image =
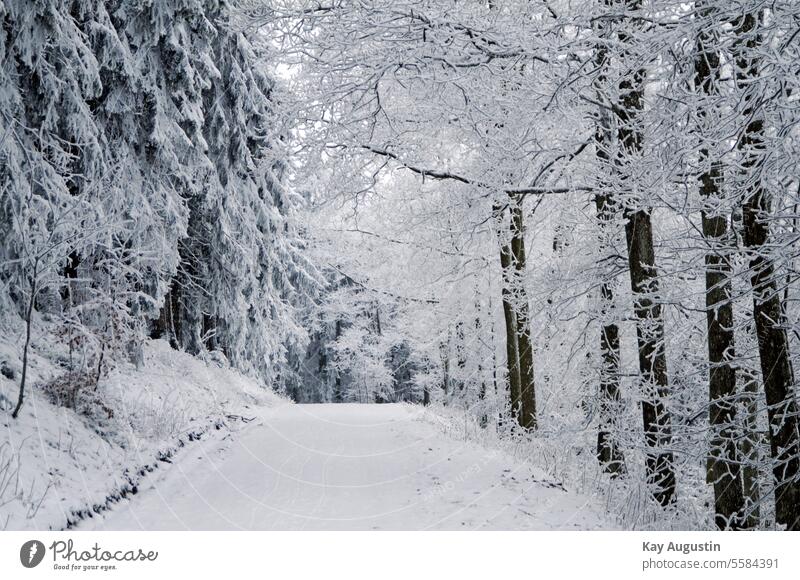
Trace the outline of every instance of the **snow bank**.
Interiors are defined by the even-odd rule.
[[[21,343],[7,333],[0,346],[0,442],[0,529],[60,529],[101,511],[119,499],[137,491],[138,481],[189,443],[203,437],[213,437],[246,417],[251,407],[287,404],[286,400],[232,369],[216,356],[202,360],[171,349],[165,341],[152,341],[145,345],[145,363],[139,370],[129,364],[118,367],[97,385],[97,397],[104,405],[89,416],[51,403],[41,385],[64,373],[52,351],[52,345],[34,343],[26,401],[17,421],[10,417],[11,402],[16,400],[19,382]]]
[[[544,485],[558,488],[585,502],[582,509],[594,511],[597,518],[604,521],[604,529],[637,529],[614,503],[606,478],[597,466],[586,445],[575,445],[575,439],[567,439],[560,433],[549,433],[541,428],[535,435],[525,434],[507,425],[503,428],[495,428],[494,424],[486,428],[481,427],[474,411],[463,407],[434,404],[423,409],[419,416],[419,420],[432,425],[451,438],[476,444],[488,450],[493,450],[507,455],[519,469],[526,468],[534,479]],[[641,509],[641,501],[637,501],[634,509]]]
[[[675,505],[665,508],[656,503],[646,486],[644,469],[645,457],[642,449],[627,449],[628,476],[611,480],[595,459],[596,432],[592,424],[574,425],[569,428],[549,429],[543,425],[533,434],[523,434],[508,424],[498,429],[492,423],[487,429],[480,426],[475,410],[453,405],[432,404],[420,414],[420,420],[434,425],[442,432],[455,439],[475,443],[489,450],[498,450],[512,457],[517,465],[527,465],[534,475],[574,493],[593,499],[592,505],[601,505],[610,527],[628,530],[713,530],[714,523],[707,505],[714,505],[707,486],[698,494],[688,485],[682,486]],[[680,469],[687,469],[686,465],[678,464]]]

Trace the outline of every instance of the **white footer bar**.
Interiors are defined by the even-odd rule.
[[[0,578],[92,578],[137,579],[213,577],[229,580],[248,578],[305,578],[358,580],[480,578],[490,580],[509,578],[522,579],[572,577],[585,578],[662,578],[669,577],[726,578],[800,578],[800,534],[787,532],[716,533],[692,532],[269,532],[0,532]]]

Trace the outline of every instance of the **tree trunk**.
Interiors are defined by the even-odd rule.
[[[654,296],[658,289],[657,274],[655,263],[651,220],[649,210],[640,209],[628,213],[626,226],[631,284],[634,300],[634,311],[637,318],[637,334],[642,401],[643,420],[646,443],[649,449],[646,461],[648,483],[652,486],[655,499],[663,506],[674,501],[675,477],[672,452],[663,452],[671,443],[671,418],[665,404],[669,391],[664,340],[664,328],[661,305],[656,301]]]
[[[454,390],[463,401],[466,397],[465,390],[466,382],[465,378],[466,370],[466,355],[465,334],[463,321],[456,322],[456,334],[455,349],[457,369],[457,375],[454,381]]]
[[[744,517],[744,497],[737,440],[736,415],[736,374],[732,361],[735,355],[734,328],[731,282],[732,269],[727,254],[732,244],[728,224],[728,216],[719,212],[723,174],[713,140],[710,146],[704,137],[709,128],[708,109],[711,105],[703,97],[716,95],[720,72],[720,58],[715,46],[718,42],[715,23],[703,22],[697,38],[694,64],[695,72],[695,87],[701,101],[697,110],[698,134],[701,144],[698,151],[699,165],[703,170],[699,177],[701,196],[705,203],[702,213],[702,231],[709,248],[705,256],[706,304],[709,364],[709,420],[711,432],[707,480],[713,484],[715,500],[715,523],[721,529],[737,529],[747,526]],[[698,3],[698,17],[711,16],[711,10]]]
[[[496,204],[493,209],[494,218],[498,226],[498,235],[500,246],[500,258],[502,277],[501,293],[506,335],[506,347],[510,412],[513,420],[517,420],[520,410],[520,380],[517,329],[517,319],[514,308],[511,286],[514,278],[510,245],[503,241],[502,230],[499,226],[502,222],[502,207]]]
[[[217,325],[217,320],[214,315],[204,312],[202,315],[202,324],[201,329],[204,349],[211,351],[217,348],[217,341],[216,337]]]
[[[505,419],[506,411],[506,403],[508,396],[506,385],[501,386],[498,380],[498,365],[495,338],[495,322],[492,305],[491,296],[489,296],[490,329],[489,329],[492,360],[492,382],[494,391],[495,403],[497,415],[496,419],[498,428],[502,427]]]
[[[760,448],[761,436],[758,431],[758,382],[754,373],[747,371],[743,377],[743,393],[741,398],[745,412],[743,423],[744,436],[740,444],[741,456],[743,461],[742,472],[743,493],[747,501],[745,507],[746,518],[745,527],[754,528],[760,526],[760,489],[759,480]]]
[[[601,327],[599,341],[601,357],[599,400],[599,424],[597,444],[597,457],[606,472],[610,473],[613,477],[626,472],[624,456],[616,437],[617,431],[617,416],[620,404],[620,355],[619,328],[610,316],[614,305],[613,291],[608,280],[604,279],[601,285]],[[596,195],[597,214],[602,227],[613,217],[609,207],[608,196]]]
[[[523,197],[512,197],[510,201],[511,221],[511,246],[512,260],[514,267],[514,284],[512,290],[515,301],[516,322],[520,383],[520,412],[518,419],[520,426],[526,429],[535,429],[537,421],[532,346],[528,298],[524,283],[524,277],[526,266],[526,257],[524,241]]]
[[[449,364],[450,354],[450,330],[448,329],[447,337],[446,341],[443,341],[440,346],[440,352],[442,360],[443,370],[442,391],[443,389],[443,404],[447,406],[449,394],[449,386],[451,381]]]
[[[153,323],[151,338],[167,338],[172,348],[179,349],[182,347],[180,335],[181,330],[180,307],[180,288],[176,277],[171,282],[170,287],[165,296],[158,318]]]
[[[486,387],[486,379],[484,375],[483,364],[481,356],[478,356],[477,372],[480,383],[478,394],[479,403],[481,412],[479,420],[480,426],[484,429],[488,424],[488,416],[486,410],[485,404],[487,388]],[[480,337],[482,332],[481,314],[480,301],[476,301],[476,310],[475,325],[476,335],[483,345]]]
[[[78,277],[78,271],[81,261],[80,255],[74,249],[70,251],[63,269],[63,278],[67,281],[61,292],[62,299],[65,304],[65,309],[70,308],[75,305],[77,301],[74,296],[74,286]]]
[[[32,275],[31,292],[27,306],[25,319],[26,325],[26,337],[23,352],[22,369],[17,403],[11,417],[15,420],[18,416],[24,401],[24,396],[26,383],[28,363],[28,354],[30,346],[32,327],[32,314],[38,291],[38,279],[39,259],[37,258],[34,262]]]
[[[344,394],[342,384],[341,372],[337,369],[335,369],[334,387],[333,396],[334,402],[339,403],[343,402],[344,398]],[[341,320],[336,320],[334,327],[334,342],[340,338],[342,330]]]
[[[647,482],[656,500],[664,507],[674,501],[675,479],[673,452],[663,450],[671,445],[671,419],[665,403],[669,392],[664,336],[664,325],[661,306],[656,299],[658,291],[658,273],[655,262],[651,209],[626,182],[629,177],[626,165],[634,164],[642,151],[642,134],[639,124],[639,117],[643,109],[646,72],[642,67],[625,73],[618,85],[618,101],[614,107],[617,143],[617,175],[627,206],[624,211],[630,278],[636,318],[643,420],[646,444],[648,448],[646,460]],[[640,21],[626,18],[617,35],[623,58],[630,56],[627,49],[632,43],[632,35],[623,26],[640,26]],[[610,8],[621,8],[626,11],[635,11],[641,8],[641,0],[609,0]]]
[[[744,244],[750,252],[751,281],[754,304],[753,312],[756,329],[767,407],[775,493],[776,522],[784,525],[790,530],[800,530],[800,429],[788,337],[783,324],[783,312],[776,280],[776,268],[767,248],[769,233],[768,219],[771,212],[771,195],[766,189],[761,178],[765,153],[765,131],[763,114],[759,109],[761,96],[757,92],[760,41],[758,29],[759,15],[750,13],[742,16],[736,31],[738,37],[734,52],[737,80],[743,91],[741,118],[747,122],[738,144],[745,183],[742,202],[743,231]]]
[[[617,416],[620,404],[620,354],[619,329],[612,315],[614,308],[614,297],[611,283],[604,274],[600,289],[601,301],[601,324],[599,342],[601,361],[599,388],[599,420],[597,444],[597,457],[601,465],[613,478],[627,471],[623,453],[617,439]],[[601,230],[601,252],[604,259],[609,257],[609,245],[606,240],[610,223],[614,217],[615,209],[610,195],[598,193],[595,197],[597,215]],[[595,128],[595,154],[601,166],[609,166],[610,159],[607,148],[611,140],[608,116],[604,111],[599,111],[600,117]],[[596,61],[600,72],[597,79],[598,87],[605,85],[606,45],[600,44],[597,49]],[[600,183],[601,191],[607,188],[608,184]]]

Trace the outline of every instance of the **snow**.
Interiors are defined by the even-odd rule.
[[[189,452],[182,454],[168,470],[160,470],[144,482],[139,492],[98,517],[82,522],[77,529],[140,530],[486,530],[513,529],[546,530],[605,529],[614,528],[595,501],[565,489],[557,482],[549,481],[543,473],[501,451],[449,436],[428,419],[429,412],[420,407],[401,404],[371,405],[345,404],[297,405],[252,409],[252,420],[237,432],[201,442]]]
[[[143,366],[121,365],[100,381],[97,392],[104,404],[99,414],[86,415],[52,403],[41,386],[60,374],[60,346],[39,332],[32,348],[28,397],[17,421],[4,411],[0,417],[0,529],[61,529],[73,524],[78,529],[150,530],[179,529],[349,530],[470,529],[606,529],[615,527],[597,501],[567,490],[536,467],[502,449],[458,432],[445,409],[407,405],[343,404],[295,405],[231,368],[222,357],[206,356],[205,360],[171,349],[167,341],[150,341],[145,345]],[[11,328],[0,345],[0,356],[18,376],[19,341]],[[0,404],[6,408],[15,397],[19,381],[0,375]]]
[[[98,392],[105,406],[113,411],[113,417],[86,416],[51,403],[42,391],[41,384],[63,371],[53,361],[58,359],[58,346],[46,335],[34,343],[28,395],[18,420],[11,419],[10,412],[0,412],[0,529],[61,529],[80,518],[98,511],[147,477],[170,465],[163,461],[164,455],[174,455],[173,460],[188,452],[198,437],[205,439],[224,437],[242,423],[236,418],[254,406],[265,407],[289,403],[247,377],[211,358],[205,361],[171,349],[165,341],[151,341],[146,344],[144,365],[140,370],[129,364],[120,366],[98,384]],[[10,329],[4,341],[0,341],[0,357],[16,370],[20,344]],[[16,398],[19,381],[0,375],[0,407],[8,407]]]

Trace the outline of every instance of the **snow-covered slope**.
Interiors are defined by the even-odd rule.
[[[0,529],[60,529],[103,511],[123,497],[135,494],[143,482],[187,452],[200,440],[220,438],[246,424],[244,420],[252,408],[287,404],[284,400],[216,359],[205,361],[171,349],[165,341],[152,341],[145,346],[145,363],[141,369],[125,366],[117,369],[99,383],[97,390],[102,404],[92,416],[78,414],[74,410],[52,404],[39,385],[60,373],[48,357],[35,353],[31,362],[30,389],[18,420],[11,419],[9,403],[16,400],[19,372],[14,366],[19,359],[18,345],[5,341],[0,344],[0,354],[11,378],[0,375],[0,482]]]
[[[179,457],[169,470],[161,470],[146,481],[138,495],[119,503],[99,517],[82,522],[79,529],[210,530],[235,529],[257,530],[498,529],[606,529],[614,527],[595,501],[570,491],[532,467],[498,450],[487,449],[473,442],[449,437],[429,419],[424,409],[407,405],[290,405],[253,411],[257,417],[234,436],[205,441]]]

